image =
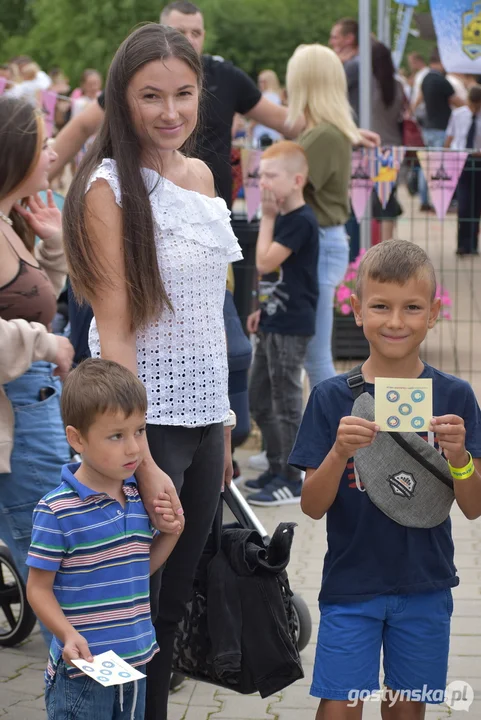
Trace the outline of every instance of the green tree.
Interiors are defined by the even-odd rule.
[[[93,67],[105,74],[117,47],[133,28],[140,23],[158,20],[161,8],[167,4],[166,0],[43,0],[1,0],[2,8],[0,15],[0,61],[18,54],[29,54],[46,69],[56,65],[61,67],[75,86],[85,67]],[[205,16],[207,32],[206,39],[206,51],[232,61],[254,77],[263,69],[272,67],[284,79],[286,63],[298,44],[316,42],[327,43],[330,30],[336,19],[346,16],[356,17],[358,12],[358,0],[242,0],[197,0]],[[428,51],[426,43],[410,37],[408,49]],[[422,0],[419,10],[426,11],[428,0]],[[392,21],[394,26],[396,7],[393,3]],[[376,9],[373,1],[373,24],[376,18]]]
[[[77,81],[82,71],[87,67],[93,67],[105,73],[118,46],[133,28],[140,23],[158,20],[158,0],[105,0],[95,3],[90,0],[35,0],[32,10],[34,23],[27,34],[10,36],[0,47],[0,53],[5,58],[20,54],[29,54],[46,69],[56,64],[63,69],[73,82]]]

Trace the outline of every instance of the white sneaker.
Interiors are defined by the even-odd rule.
[[[266,453],[267,452],[263,451],[256,455],[250,456],[248,463],[248,467],[252,469],[256,470],[260,472],[265,471],[269,469],[269,464],[267,460]]]

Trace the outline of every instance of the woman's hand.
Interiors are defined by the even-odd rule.
[[[62,336],[56,336],[57,344],[57,352],[53,363],[57,366],[54,371],[54,375],[59,376],[63,383],[64,382],[72,366],[74,358],[74,349],[69,340]]]
[[[161,532],[176,534],[180,534],[183,528],[183,510],[174,485],[170,477],[158,467],[151,457],[142,462],[136,472],[136,478],[139,484],[139,489],[144,505],[155,528]],[[169,502],[165,503],[165,495],[169,497]]]
[[[373,148],[381,146],[381,136],[373,131],[359,128],[359,132],[361,136],[360,146],[368,148]]]
[[[36,235],[44,241],[61,234],[62,230],[62,220],[61,213],[55,204],[52,191],[48,189],[47,194],[47,204],[44,203],[39,194],[29,197],[28,202],[28,209],[18,204],[14,206],[18,212],[27,222],[34,231]]]

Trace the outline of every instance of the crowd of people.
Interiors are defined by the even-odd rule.
[[[316,720],[360,719],[363,709],[347,707],[351,688],[378,689],[380,653],[383,645],[388,689],[445,688],[453,588],[457,583],[449,518],[436,527],[408,528],[389,517],[371,500],[354,468],[355,453],[374,445],[380,430],[373,420],[352,416],[353,398],[348,376],[335,374],[331,347],[334,295],[349,263],[350,184],[352,147],[402,144],[401,122],[406,112],[416,112],[427,141],[442,130],[445,146],[476,148],[481,88],[474,82],[463,101],[447,80],[434,55],[428,71],[411,55],[414,76],[410,98],[386,46],[372,39],[374,129],[359,129],[359,59],[356,21],[347,19],[335,23],[328,45],[300,45],[287,63],[285,92],[273,70],[262,71],[256,84],[240,69],[220,57],[203,54],[204,22],[200,9],[186,0],[175,0],[164,8],[159,21],[134,30],[115,52],[103,92],[101,74],[88,68],[73,93],[59,69],[46,76],[30,58],[17,58],[1,70],[8,83],[0,102],[0,379],[0,532],[27,584],[28,597],[50,651],[45,683],[48,719],[102,717],[166,720],[174,641],[225,485],[232,483],[235,433],[253,417],[262,432],[267,467],[247,485],[252,506],[300,504],[304,513],[317,519],[327,514],[329,552],[325,562],[320,597],[321,621],[311,694],[321,699]],[[427,255],[414,244],[392,238],[400,208],[395,192],[386,208],[373,204],[373,213],[382,222],[384,242],[366,252],[351,305],[371,347],[359,378],[366,393],[374,395],[374,377],[426,378],[433,383],[434,413],[426,437],[442,452],[455,499],[468,519],[481,516],[481,415],[471,386],[420,361],[418,349],[440,313],[434,269]],[[247,366],[240,371],[229,361],[243,331],[233,305],[230,266],[243,256],[231,224],[232,188],[231,146],[244,117],[250,145],[265,148],[260,164],[261,216],[256,247],[257,297],[247,324],[256,344],[247,393]],[[112,648],[148,678],[107,690],[71,665]],[[49,88],[58,94],[55,139],[47,138],[38,93]],[[384,709],[391,720],[423,718],[424,703],[407,700]],[[48,186],[76,158],[62,212]],[[59,294],[68,292],[68,326],[59,335],[52,332]],[[458,252],[475,253],[479,224],[472,223],[462,236]],[[303,369],[308,375],[312,396],[303,415]],[[461,187],[458,197],[460,220],[472,209]],[[447,126],[438,129],[433,118],[441,115]]]

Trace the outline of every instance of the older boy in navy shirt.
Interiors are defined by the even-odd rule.
[[[387,690],[382,717],[391,720],[417,720],[424,717],[424,702],[443,702],[446,683],[452,601],[451,588],[458,585],[450,519],[431,529],[408,528],[394,522],[373,504],[354,475],[353,458],[356,450],[370,445],[379,430],[374,422],[351,416],[353,397],[344,374],[318,384],[313,390],[289,462],[306,470],[301,502],[303,511],[316,520],[327,514],[328,551],[325,558],[320,597],[321,618],[311,694],[321,698],[317,719],[327,720],[358,720],[362,714],[362,702],[353,707],[355,691],[366,695],[379,689],[380,648],[384,651],[384,680]],[[439,300],[435,299],[436,278],[432,264],[424,251],[411,242],[391,240],[369,249],[360,266],[356,295],[351,298],[357,324],[362,325],[370,346],[370,355],[362,368],[366,390],[374,395],[374,377],[431,378],[433,383],[434,417],[430,428],[453,470],[468,467],[467,479],[453,480],[456,501],[468,520],[481,516],[481,415],[473,390],[467,382],[441,372],[419,360],[419,347],[438,318]]]

